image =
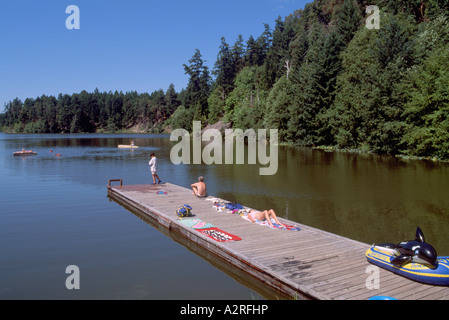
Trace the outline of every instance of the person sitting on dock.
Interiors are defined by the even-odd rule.
[[[207,197],[206,185],[204,182],[204,177],[202,176],[200,176],[197,183],[191,184],[191,185],[193,192],[194,195],[201,198],[203,197]]]
[[[273,227],[273,224],[271,220],[272,219],[278,224],[283,227],[283,224],[279,222],[275,213],[273,209],[263,211],[263,212],[258,211],[251,209],[250,209],[248,214],[247,217],[248,217],[250,221],[254,222],[267,220],[269,226]]]

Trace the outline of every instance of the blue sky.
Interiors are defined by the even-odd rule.
[[[231,46],[241,33],[245,41],[252,35],[256,38],[263,32],[265,22],[273,28],[278,15],[284,18],[312,0],[170,0],[166,1],[142,0],[117,1],[111,0],[6,0],[0,2],[0,112],[6,103],[17,97],[23,101],[28,97],[35,98],[43,94],[56,96],[60,93],[70,94],[84,90],[92,92],[97,88],[101,91],[123,91],[152,92],[159,89],[166,91],[172,82],[177,92],[186,87],[188,80],[183,67],[194,54],[195,49],[199,49],[211,70],[217,58],[222,35]],[[80,11],[80,29],[66,29],[66,19],[71,15],[65,12],[68,5],[77,5]]]

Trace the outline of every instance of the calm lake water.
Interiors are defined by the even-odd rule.
[[[271,299],[250,285],[241,283],[215,265],[190,251],[167,235],[162,233],[107,197],[107,179],[123,179],[125,184],[146,184],[152,182],[148,166],[149,154],[155,151],[159,160],[159,175],[162,180],[187,187],[201,175],[205,176],[209,194],[258,209],[272,208],[282,217],[367,243],[396,242],[413,239],[417,225],[422,229],[427,241],[435,247],[439,255],[449,255],[449,165],[428,161],[404,160],[386,156],[334,153],[301,148],[279,147],[279,170],[275,176],[259,176],[260,165],[173,165],[170,160],[170,152],[175,143],[166,135],[89,134],[77,135],[18,135],[0,134],[0,189],[1,199],[0,250],[0,299]],[[70,264],[80,268],[80,290],[68,290],[64,284],[68,276],[65,271]],[[38,156],[14,158],[13,153],[23,148],[36,150]],[[118,144],[128,144],[132,138],[140,148],[134,151],[116,148]]]

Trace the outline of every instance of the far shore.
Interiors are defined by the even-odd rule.
[[[19,133],[7,131],[0,131],[2,133],[14,135],[25,134],[38,134],[42,135],[49,134],[47,135],[56,134],[81,134],[121,134],[138,135],[151,134],[170,135],[172,130],[168,127],[163,130],[157,130],[153,128],[152,130],[140,130],[135,127],[133,128],[115,131],[109,131],[100,129],[95,132],[69,133]],[[291,143],[279,142],[277,145],[287,147],[299,147],[310,148],[313,150],[328,152],[346,153],[363,154],[378,154],[368,149],[346,148],[340,148],[337,146],[302,146]],[[417,156],[402,154],[385,154],[385,155],[398,158],[402,160],[406,160],[431,161],[437,163],[449,163],[449,160],[440,159],[432,156]],[[227,124],[221,123],[216,123],[218,124],[204,126],[203,130],[213,128],[222,131],[231,127]]]

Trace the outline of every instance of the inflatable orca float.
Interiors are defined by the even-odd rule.
[[[405,241],[398,244],[385,243],[373,245],[365,254],[369,262],[406,277],[424,283],[438,285],[449,285],[449,257],[438,257],[435,249],[430,244],[426,243],[423,233],[419,227],[416,230],[415,240]]]
[[[391,260],[391,263],[397,266],[401,266],[402,265],[410,262],[414,262],[424,264],[428,264],[434,267],[436,267],[437,254],[435,249],[429,244],[425,242],[425,239],[423,233],[419,227],[418,227],[416,231],[415,240],[405,241],[400,243],[396,245],[389,243],[376,245],[379,247],[383,247],[395,250],[394,251],[395,258]]]

